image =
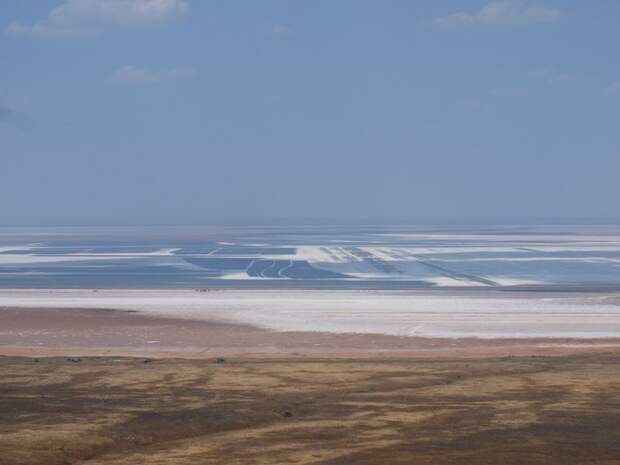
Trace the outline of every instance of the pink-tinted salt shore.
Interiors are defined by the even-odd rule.
[[[342,334],[297,331],[277,332],[248,325],[210,321],[155,317],[136,312],[101,309],[26,308],[0,307],[0,355],[56,356],[83,355],[126,355],[160,357],[169,356],[195,358],[242,354],[246,356],[301,356],[349,357],[397,356],[460,357],[528,355],[557,355],[581,352],[620,351],[620,338],[590,339],[555,338],[503,338],[489,339],[467,338],[432,338],[375,334]]]

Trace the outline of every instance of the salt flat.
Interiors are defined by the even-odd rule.
[[[374,333],[431,337],[452,337],[511,338],[518,337],[597,338],[617,337],[620,330],[620,294],[592,294],[457,292],[443,293],[416,291],[219,290],[200,291],[194,290],[0,290],[0,307],[109,309],[134,310],[147,315],[178,318],[243,323],[279,331],[318,331],[336,333]]]

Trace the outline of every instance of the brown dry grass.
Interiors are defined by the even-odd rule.
[[[0,358],[0,465],[53,465],[85,463],[90,465],[313,464],[332,465],[369,464],[494,464],[620,464],[620,354],[595,354],[556,357],[510,357],[491,359],[347,359],[231,359],[220,365],[211,360],[160,359],[146,364],[140,359],[103,357],[85,358],[77,364],[62,358]]]

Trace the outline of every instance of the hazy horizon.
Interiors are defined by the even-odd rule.
[[[42,223],[34,221],[30,223],[12,224],[0,223],[0,228],[91,228],[151,227],[156,228],[174,227],[249,226],[255,225],[260,226],[272,225],[306,226],[311,224],[333,226],[351,226],[355,225],[366,226],[478,226],[569,226],[573,225],[594,226],[615,226],[620,224],[620,218],[609,217],[605,218],[552,218],[458,218],[341,218],[256,218],[248,217],[246,218],[217,218],[209,221],[181,222],[125,222],[101,221],[79,222],[73,221]]]

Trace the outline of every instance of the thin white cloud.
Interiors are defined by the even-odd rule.
[[[192,68],[180,67],[178,68],[173,68],[167,71],[166,73],[168,77],[173,79],[189,77],[193,75],[194,75],[194,70]]]
[[[271,35],[274,37],[279,38],[289,37],[294,35],[294,31],[289,27],[285,25],[281,24],[276,24],[272,27],[271,31]]]
[[[536,4],[529,4],[521,0],[502,0],[488,3],[477,11],[471,12],[457,12],[443,17],[437,18],[433,21],[433,25],[440,29],[514,26],[525,25],[533,23],[547,23],[554,22],[560,19],[562,13],[558,9]]]
[[[527,75],[529,78],[543,80],[550,84],[559,83],[573,83],[578,82],[583,80],[583,77],[578,75],[562,72],[553,67],[544,67],[546,68],[541,68],[528,72]]]
[[[490,91],[490,94],[496,97],[514,98],[518,98],[527,97],[531,94],[530,89],[526,86],[518,84],[508,85],[496,88]]]
[[[38,37],[72,37],[93,35],[111,26],[133,25],[157,22],[183,15],[188,9],[188,3],[184,0],[65,0],[64,2],[51,10],[46,18],[31,25],[25,25],[15,22],[10,24],[6,29],[6,34]]]
[[[605,93],[608,94],[620,94],[620,81],[617,81],[612,83],[605,89]]]
[[[129,65],[118,68],[113,74],[112,77],[113,81],[138,83],[155,82],[159,82],[190,77],[194,74],[194,70],[190,68],[184,68],[180,67],[167,69],[158,71],[148,70],[147,69],[130,65]]]
[[[0,124],[5,124],[14,126],[23,129],[29,126],[30,119],[27,115],[22,109],[17,106],[8,103],[4,101],[0,100]]]
[[[145,82],[152,81],[156,80],[154,75],[153,75],[146,70],[145,69],[133,66],[123,66],[115,71],[113,74],[113,80],[119,81],[130,82]]]
[[[10,107],[7,105],[0,102],[0,123],[9,123],[13,120],[14,114],[14,110]]]
[[[457,103],[469,109],[476,110],[481,109],[483,105],[481,101],[479,99],[472,97],[469,97],[462,99]]]

